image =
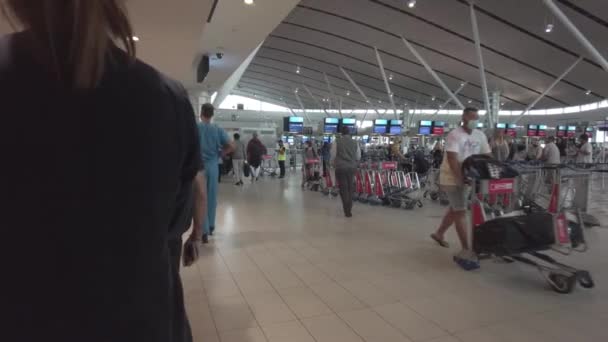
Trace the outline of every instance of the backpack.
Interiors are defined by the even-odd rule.
[[[512,178],[516,178],[519,174],[515,169],[495,159],[486,155],[473,155],[464,160],[462,167],[464,176],[474,179],[489,179]]]

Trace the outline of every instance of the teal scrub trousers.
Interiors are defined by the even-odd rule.
[[[203,227],[204,234],[210,235],[210,227],[215,227],[216,212],[217,202],[217,196],[219,184],[218,180],[219,176],[219,162],[217,160],[209,162],[205,160],[205,173],[207,185],[207,216],[205,221]]]

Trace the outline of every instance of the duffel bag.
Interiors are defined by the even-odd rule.
[[[527,215],[511,217],[501,217],[485,222],[474,229],[473,238],[473,249],[478,254],[490,254],[502,256],[532,251],[537,251],[549,249],[556,242],[553,217],[550,213],[531,213]]]

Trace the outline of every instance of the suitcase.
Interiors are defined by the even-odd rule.
[[[514,254],[546,250],[551,248],[556,241],[553,216],[549,213],[531,213],[526,215],[521,216],[498,218],[485,222],[474,229],[473,238],[473,249],[478,254],[487,254],[499,256],[506,256]]]
[[[243,168],[244,176],[247,177],[245,178],[250,177],[250,170],[251,172],[250,165],[247,163],[245,163]]]

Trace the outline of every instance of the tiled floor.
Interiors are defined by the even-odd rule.
[[[608,291],[604,285],[608,280],[608,230],[597,228],[587,231],[591,246],[589,252],[564,258],[566,262],[591,270],[598,286],[592,290],[578,288],[571,295],[560,295],[551,291],[536,270],[519,264],[502,264],[491,261],[484,262],[480,271],[468,273],[457,268],[450,259],[456,249],[449,250],[436,247],[427,237],[438,223],[444,209],[433,203],[426,203],[425,207],[412,211],[357,205],[352,220],[342,217],[338,199],[329,199],[318,193],[301,192],[293,175],[294,181],[268,180],[239,189],[227,182],[221,185],[217,233],[196,266],[182,270],[187,306],[196,342],[406,342],[417,341],[440,342],[528,342],[562,341],[601,342],[608,341],[608,330],[603,325],[608,319]],[[455,235],[451,232],[450,241],[456,246]]]

